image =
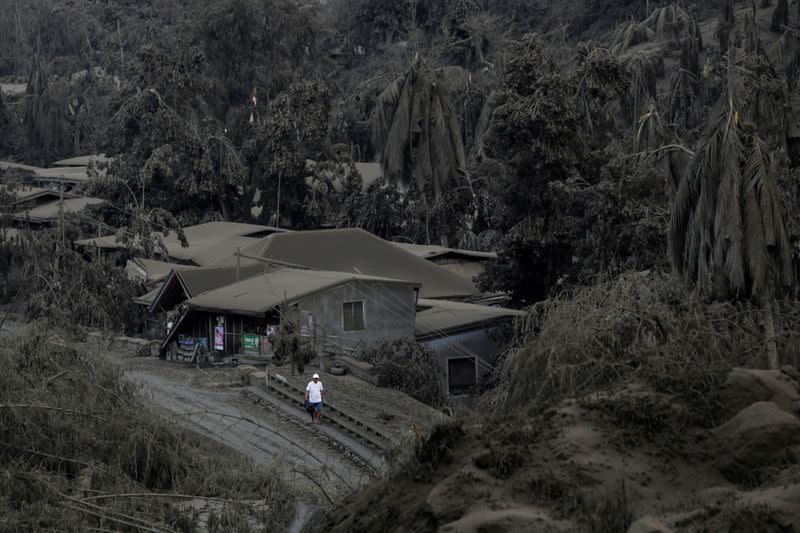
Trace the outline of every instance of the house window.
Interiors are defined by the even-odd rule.
[[[468,394],[475,391],[476,385],[476,361],[474,357],[454,358],[448,359],[448,392],[452,395],[459,395]]]
[[[364,309],[364,301],[360,301],[356,302],[343,302],[343,331],[360,331],[365,330]]]

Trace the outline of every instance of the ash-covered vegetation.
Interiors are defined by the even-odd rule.
[[[106,257],[83,257],[71,241],[113,230],[132,256],[159,258],[165,254],[154,233],[210,220],[242,221],[302,229],[358,226],[387,239],[498,252],[476,281],[485,292],[508,292],[514,306],[528,311],[472,419],[436,430],[405,470],[359,494],[317,526],[328,531],[427,530],[541,523],[554,530],[621,531],[642,514],[674,513],[664,521],[680,530],[747,530],[768,524],[799,529],[798,475],[797,429],[779,413],[757,417],[742,402],[735,367],[771,369],[751,376],[773,395],[746,395],[751,404],[772,403],[796,420],[798,352],[800,216],[800,1],[509,0],[257,0],[187,1],[7,0],[0,23],[0,158],[41,165],[72,155],[102,152],[114,159],[83,192],[109,200],[61,223],[59,229],[7,237],[12,221],[0,214],[1,297],[49,327],[136,329],[143,318],[128,302],[138,292]],[[95,416],[62,416],[48,408],[4,408],[4,461],[22,474],[5,478],[9,523],[23,525],[29,504],[51,502],[35,515],[47,527],[69,529],[88,507],[73,508],[77,481],[67,470],[91,457],[71,455],[64,442],[83,443],[90,429],[106,436],[93,461],[109,474],[101,491],[161,489],[198,492],[198,481],[166,443],[187,439],[148,417],[139,432],[119,433],[111,420],[132,401],[123,390],[113,405],[70,405],[69,382],[48,367],[3,378],[32,380],[32,387],[10,382],[1,390],[5,404],[43,405],[56,388],[67,397],[58,407]],[[438,405],[421,353],[397,345],[373,356],[386,383]],[[161,508],[136,502],[93,511],[157,523],[168,519]],[[774,438],[746,441],[739,416],[776,422],[756,433]],[[144,461],[169,461],[169,480],[147,477]],[[356,164],[379,161],[383,177],[369,183]],[[0,188],[0,205],[14,201],[13,187]],[[115,380],[94,370],[80,379]],[[78,424],[54,439],[55,425]],[[69,352],[63,360],[80,365],[84,356]],[[404,372],[398,360],[411,357],[413,372]],[[5,184],[19,170],[0,169]],[[10,351],[8,364],[24,364]],[[12,345],[29,351],[22,337]],[[110,454],[119,443],[127,454]]]

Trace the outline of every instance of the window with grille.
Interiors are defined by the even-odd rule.
[[[360,301],[356,302],[343,302],[343,331],[358,331],[365,330],[364,309],[364,301]]]

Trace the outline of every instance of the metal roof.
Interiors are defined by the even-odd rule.
[[[223,258],[231,256],[239,248],[245,248],[259,241],[259,237],[272,232],[281,231],[288,231],[268,226],[230,222],[216,221],[183,228],[189,247],[183,247],[180,242],[176,233],[172,231],[166,236],[161,232],[155,232],[163,241],[170,257],[182,261],[189,261],[199,266],[212,266]],[[116,236],[111,235],[103,237],[80,240],[75,243],[84,246],[96,246],[109,249],[123,249],[124,245],[116,241]]]
[[[112,161],[103,154],[93,154],[91,155],[78,156],[57,161],[52,165],[59,167],[88,167],[91,162],[99,164],[106,163]]]
[[[276,260],[313,269],[408,280],[421,285],[420,293],[422,297],[442,298],[465,297],[478,295],[479,291],[471,281],[404,250],[362,229],[351,228],[343,229],[304,231],[273,234],[240,251],[245,255]],[[236,258],[231,256],[218,263],[228,265],[235,264]],[[242,264],[246,264],[252,260],[242,259]]]
[[[441,300],[419,298],[417,306],[423,308],[416,313],[415,333],[418,340],[445,336],[450,333],[467,330],[493,322],[499,319],[507,319],[525,315],[525,312],[504,308]]]
[[[180,287],[185,299],[191,298],[200,294],[236,283],[237,279],[242,280],[264,273],[266,269],[265,264],[258,264],[240,267],[237,275],[236,267],[202,267],[182,266],[173,268],[166,276],[162,285],[150,304],[153,309],[158,308],[169,292],[171,287]]]
[[[202,294],[187,301],[186,305],[191,309],[208,311],[260,316],[286,301],[290,302],[302,297],[353,281],[368,283],[375,282],[406,285],[415,288],[418,284],[411,282],[349,273],[313,270],[279,269]]]
[[[45,223],[52,222],[58,219],[62,201],[58,200],[52,202],[16,212],[13,217],[17,221],[28,221],[39,223]],[[95,198],[85,197],[63,199],[63,213],[74,213],[90,205],[104,204],[104,200]]]
[[[408,243],[394,242],[393,244],[403,249],[420,257],[431,259],[447,255],[453,255],[469,259],[484,260],[490,260],[498,258],[496,252],[484,252],[451,248],[434,245],[424,245]]]

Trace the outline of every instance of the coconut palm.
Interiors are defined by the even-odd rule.
[[[670,191],[674,194],[686,172],[690,156],[694,154],[685,147],[680,139],[663,119],[656,106],[654,101],[650,99],[643,115],[639,118],[637,131],[634,140],[635,152],[640,155],[643,162],[652,157],[663,166],[663,171],[666,176]]]
[[[744,57],[743,51],[732,48],[728,55],[728,106],[714,129],[703,141],[692,157],[685,178],[680,182],[672,212],[669,236],[673,267],[695,284],[703,296],[721,298],[752,298],[760,302],[767,344],[768,365],[777,369],[778,363],[772,306],[776,292],[791,279],[791,250],[780,207],[772,159],[765,143],[759,138],[756,127],[746,121],[750,108],[745,97],[747,86],[740,71]]]
[[[466,172],[465,152],[457,113],[453,106],[450,95],[452,90],[464,87],[469,83],[469,74],[459,67],[432,68],[416,54],[408,72],[396,79],[378,97],[371,118],[375,146],[381,151],[381,165],[386,179],[391,183],[398,183],[405,187],[416,184],[425,202],[424,190],[432,187],[437,201],[441,199],[443,189],[453,178],[462,178],[471,192],[472,186]],[[442,233],[442,244],[446,246],[447,236]]]

